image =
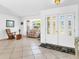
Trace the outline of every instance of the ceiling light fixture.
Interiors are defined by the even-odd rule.
[[[60,5],[61,1],[62,0],[54,0],[54,2],[56,5]]]

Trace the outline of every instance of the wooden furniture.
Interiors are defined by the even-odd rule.
[[[28,37],[37,38],[39,37],[40,33],[38,29],[34,29],[30,30],[30,32],[28,33]]]
[[[6,29],[6,32],[8,36],[8,39],[15,39],[15,35],[12,33],[10,29]]]
[[[16,36],[16,40],[20,40],[22,37],[22,35],[21,34],[17,34]]]

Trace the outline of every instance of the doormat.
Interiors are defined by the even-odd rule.
[[[70,54],[76,55],[75,54],[75,48],[72,48],[61,46],[50,44],[46,44],[43,43],[39,46],[46,48],[58,51],[63,52]]]

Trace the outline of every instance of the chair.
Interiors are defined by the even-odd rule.
[[[8,36],[8,39],[15,39],[15,34],[14,36],[10,29],[6,29],[6,32]]]
[[[40,33],[39,29],[33,28],[35,29],[30,30],[29,34],[28,32],[28,37],[37,38],[39,37]]]

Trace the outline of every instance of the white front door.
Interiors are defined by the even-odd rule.
[[[67,19],[66,23],[67,27],[66,28],[66,40],[67,44],[65,44],[69,47],[73,47],[72,48],[76,46],[74,46],[75,40],[75,18],[74,14],[67,14],[66,17],[66,21]]]
[[[59,15],[58,20],[58,45],[62,46],[66,46],[66,42],[67,44],[66,39],[66,26],[67,28],[66,23],[65,15],[61,14],[63,15]]]
[[[46,25],[47,23],[46,28],[46,43],[58,45],[62,46],[71,47],[73,48],[74,46],[74,39],[75,37],[74,36],[75,32],[74,34],[75,27],[75,23],[74,19],[75,21],[74,14],[73,12],[72,14],[70,13],[66,14],[62,14],[58,15],[54,16],[56,15],[53,16],[53,15],[46,18]]]
[[[57,39],[58,41],[57,37],[58,39],[57,35],[58,37],[57,33],[58,31],[57,30],[57,25],[58,27],[57,23],[58,23],[56,16],[51,16],[46,18],[48,19],[46,20],[47,24],[46,29],[47,27],[46,36],[46,42],[50,44],[56,44],[57,46],[57,41],[58,43]]]
[[[75,48],[74,47],[74,31],[75,27],[74,29],[75,23],[74,19],[75,21],[74,14],[65,14],[62,16],[63,15],[59,16],[59,18],[58,25],[59,23],[58,28],[58,45],[69,47]]]

